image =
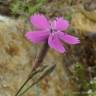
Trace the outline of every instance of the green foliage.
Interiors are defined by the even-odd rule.
[[[96,96],[96,76],[95,78],[91,78],[91,80],[86,80],[86,72],[85,71],[86,69],[83,64],[81,64],[77,63],[75,66],[75,73],[77,80],[76,81],[78,85],[80,90],[79,89],[79,94],[76,96]]]
[[[76,80],[78,84],[80,91],[79,95],[82,94],[82,96],[87,96],[87,91],[89,86],[87,85],[89,85],[86,79],[85,69],[83,65],[84,64],[80,64],[78,62],[75,66],[75,74],[77,78],[77,80]]]
[[[90,81],[91,89],[90,88],[88,92],[89,96],[96,96],[96,77],[94,78]]]
[[[72,14],[67,14],[69,15],[65,15],[64,18],[70,21],[71,21],[72,17]]]
[[[41,7],[44,3],[46,0],[34,0],[34,2],[31,0],[21,0],[23,1],[19,0],[14,0],[10,5],[10,9],[15,16],[17,14],[23,16],[28,16],[34,13],[39,11]]]

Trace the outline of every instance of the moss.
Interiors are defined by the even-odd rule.
[[[15,16],[17,14],[23,16],[27,16],[31,15],[35,12],[38,12],[43,4],[44,4],[46,0],[35,0],[34,2],[30,0],[29,1],[25,0],[19,1],[21,0],[14,0],[10,5],[10,9]]]

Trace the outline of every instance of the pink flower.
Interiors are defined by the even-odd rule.
[[[25,37],[29,40],[34,43],[38,43],[46,41],[48,41],[48,45],[52,48],[61,53],[64,53],[65,51],[65,49],[63,45],[63,42],[70,44],[76,44],[80,43],[79,39],[78,38],[71,35],[68,35],[65,31],[69,26],[69,22],[61,17],[59,17],[52,21],[48,21],[46,17],[44,15],[40,14],[36,14],[32,16],[31,16],[30,20],[34,27],[38,29],[36,31],[28,32],[25,34]]]

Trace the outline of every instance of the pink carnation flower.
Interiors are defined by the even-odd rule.
[[[36,31],[32,31],[31,33],[31,31],[26,33],[25,36],[27,39],[36,44],[36,43],[45,42],[43,41],[48,41],[48,45],[52,48],[61,53],[64,53],[65,51],[65,47],[64,49],[63,42],[64,42],[68,44],[76,44],[80,43],[79,39],[78,38],[71,35],[68,35],[65,31],[69,26],[69,22],[61,17],[59,17],[52,21],[48,21],[48,20],[44,15],[40,14],[36,14],[32,16],[31,16],[30,20],[33,26],[37,29]]]

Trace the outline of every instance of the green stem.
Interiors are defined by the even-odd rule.
[[[19,95],[17,96],[21,96],[25,93],[33,86],[38,82],[35,82],[32,84],[27,88]]]
[[[17,92],[15,96],[18,96],[19,93],[27,83],[30,79],[29,77],[23,84]]]
[[[15,96],[18,96],[19,93],[29,81],[31,79],[35,76],[34,75],[44,70],[47,66],[43,66],[42,68],[35,71],[31,74],[30,74],[29,78],[25,81],[18,91]]]
[[[49,46],[48,48],[48,44],[49,43],[45,42],[39,53],[36,58],[33,64],[31,65],[33,65],[32,68],[32,69],[27,79],[20,88],[17,92],[15,96],[19,96],[18,95],[24,87],[29,81],[31,79],[32,79],[34,73],[35,76],[34,72],[36,69],[37,68],[40,66],[43,61],[43,60],[47,53]],[[37,72],[36,71],[36,73],[37,73]]]
[[[49,74],[55,69],[56,65],[52,65],[51,67],[47,68],[43,74],[32,84],[27,88],[19,95],[17,96],[22,96],[24,94],[31,88],[33,87],[31,86],[33,86],[42,80],[45,76]]]

